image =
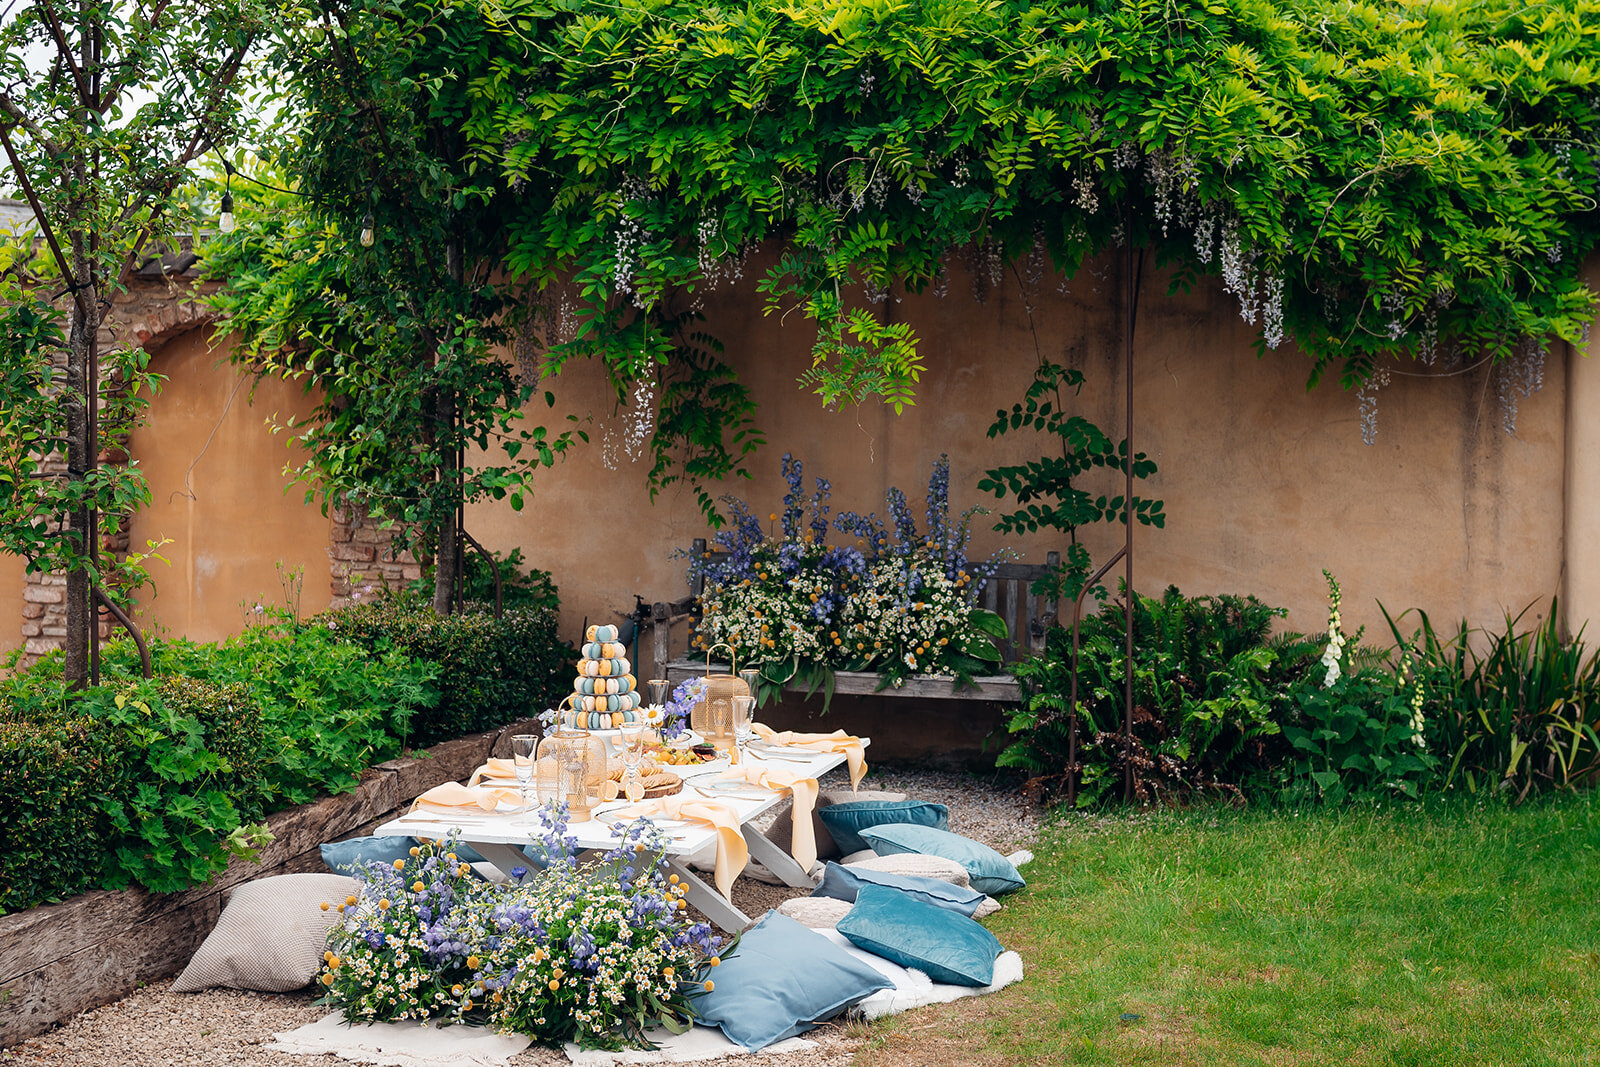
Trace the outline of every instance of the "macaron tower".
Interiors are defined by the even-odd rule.
[[[620,728],[623,724],[639,720],[642,698],[629,661],[625,656],[626,646],[617,642],[618,628],[612,625],[592,625],[587,628],[573,696],[562,710],[561,721],[563,725],[592,730]]]

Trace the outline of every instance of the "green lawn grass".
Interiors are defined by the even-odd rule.
[[[1324,1064],[1513,1065],[1600,1064],[1600,807],[1587,795],[1511,806],[1438,800],[1427,805],[1302,812],[1206,810],[1060,820],[1040,835],[1029,883],[987,925],[1027,963],[1025,982],[996,994],[875,1023],[857,1063],[1320,1065]]]

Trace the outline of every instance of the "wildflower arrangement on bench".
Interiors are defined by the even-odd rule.
[[[714,987],[710,974],[723,944],[707,924],[687,921],[683,886],[665,868],[656,831],[643,821],[627,829],[614,850],[593,861],[577,863],[575,842],[567,836],[565,813],[556,809],[541,849],[549,863],[541,870],[517,867],[507,885],[480,881],[449,840],[416,845],[409,858],[364,866],[360,893],[324,906],[340,908],[343,920],[331,934],[321,977],[324,999],[353,1023],[411,1020],[476,1023],[527,1035],[546,1045],[574,1042],[585,1048],[649,1048],[646,1031],[657,1024],[680,1034],[693,1022],[695,998]]]
[[[744,501],[728,498],[734,522],[714,540],[727,556],[691,559],[691,572],[705,575],[701,622],[692,644],[699,649],[729,646],[740,664],[759,664],[765,681],[781,686],[795,679],[830,693],[834,670],[879,672],[883,687],[897,687],[916,674],[951,675],[959,681],[995,668],[1002,659],[996,640],[1007,636],[1001,617],[975,605],[1000,558],[974,562],[967,557],[971,517],[984,509],[972,507],[951,522],[949,499],[949,460],[941,455],[927,484],[926,533],[919,532],[905,493],[894,487],[886,493],[890,525],[871,514],[841,513],[831,526],[857,538],[857,545],[828,545],[830,482],[818,477],[811,495],[804,492],[801,462],[785,453],[782,470],[789,487],[780,517],[781,537],[769,540],[759,518]]]

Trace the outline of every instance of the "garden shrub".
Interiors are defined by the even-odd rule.
[[[557,638],[557,616],[553,608],[518,608],[506,610],[498,620],[486,606],[469,604],[468,610],[440,618],[416,596],[398,594],[326,612],[315,621],[340,640],[368,653],[400,653],[434,667],[436,696],[413,716],[409,744],[419,748],[448,738],[489,730],[555,705],[569,692],[577,650]]]
[[[351,790],[366,766],[395,757],[412,738],[412,717],[435,701],[434,667],[396,648],[373,652],[351,644],[327,626],[274,619],[213,646],[180,639],[152,643],[153,665],[158,673],[244,686],[259,713],[273,754],[267,781],[267,811]],[[138,665],[125,646],[106,657],[109,669],[132,674]]]
[[[0,911],[11,911],[97,887],[118,888],[137,884],[154,891],[173,891],[203,881],[264,838],[251,820],[260,818],[272,752],[265,743],[260,715],[243,686],[223,686],[182,678],[98,686],[74,695],[69,703],[56,656],[39,673],[8,680],[0,696]]]
[[[1293,706],[1292,693],[1315,659],[1314,646],[1293,636],[1273,639],[1272,620],[1286,613],[1249,596],[1186,597],[1170,586],[1160,599],[1136,595],[1134,618],[1134,729],[1132,746],[1124,751],[1119,734],[1124,703],[1124,607],[1118,602],[1084,619],[1079,634],[1080,800],[1092,804],[1121,782],[1127,762],[1134,763],[1144,800],[1186,798],[1198,792],[1228,791],[1245,780],[1258,788],[1280,771],[1285,748],[1281,727]],[[1009,716],[1011,740],[996,762],[1029,772],[1048,792],[1064,784],[1068,752],[1068,712],[1071,633],[1057,626],[1048,633],[1044,652],[1014,668],[1026,698]]]

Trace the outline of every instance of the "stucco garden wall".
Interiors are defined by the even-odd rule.
[[[1313,631],[1325,624],[1323,566],[1342,578],[1351,625],[1382,626],[1376,598],[1394,609],[1420,605],[1442,620],[1466,616],[1482,623],[1562,590],[1567,404],[1566,347],[1550,352],[1542,390],[1521,402],[1516,436],[1504,435],[1493,383],[1485,369],[1424,379],[1398,376],[1378,394],[1377,443],[1363,444],[1356,398],[1332,383],[1307,393],[1308,360],[1291,349],[1256,358],[1254,329],[1240,322],[1234,302],[1209,281],[1189,295],[1165,296],[1166,279],[1146,274],[1136,337],[1137,446],[1161,467],[1146,489],[1166,501],[1167,529],[1137,531],[1135,584],[1149,592],[1175,582],[1188,593],[1249,592],[1291,609],[1286,626]],[[758,420],[770,443],[754,464],[755,481],[729,486],[764,514],[780,510],[779,455],[789,449],[834,484],[833,508],[880,511],[887,486],[903,487],[920,512],[929,465],[943,451],[952,455],[952,499],[958,507],[995,503],[975,489],[984,468],[1037,456],[1044,443],[1026,436],[986,437],[995,410],[1020,399],[1038,358],[1016,282],[979,305],[958,273],[946,297],[907,297],[888,312],[917,326],[928,366],[916,407],[899,416],[878,404],[829,412],[794,383],[809,363],[809,331],[760,314],[761,299],[743,290],[707,300],[708,323],[762,407]],[[688,490],[673,489],[650,504],[643,485],[646,457],[608,469],[597,446],[576,453],[541,480],[539,494],[523,513],[485,504],[468,509],[468,529],[494,549],[522,546],[530,560],[557,573],[569,629],[629,609],[633,593],[666,600],[683,593],[683,564],[669,550],[707,532]],[[1115,437],[1122,436],[1120,274],[1115,261],[1096,264],[1057,292],[1049,282],[1037,299],[1036,326],[1044,356],[1081,368],[1088,379],[1081,409]],[[597,366],[576,366],[551,385],[567,410],[584,413],[606,397]],[[980,518],[974,523],[980,552],[1011,543],[1031,562],[1058,545],[1048,536],[1003,540]],[[1087,538],[1100,559],[1120,540],[1120,529],[1106,527]],[[623,420],[604,416],[590,430],[620,440]],[[1581,443],[1600,468],[1600,436]]]
[[[330,598],[327,552],[330,524],[317,507],[303,503],[304,487],[290,485],[282,470],[290,458],[285,435],[270,433],[267,418],[307,414],[312,406],[297,384],[265,381],[255,388],[225,361],[228,348],[205,327],[180,334],[153,350],[150,369],[169,378],[152,403],[148,424],[133,435],[130,452],[144,470],[154,499],[133,521],[129,542],[137,550],[153,540],[172,539],[160,552],[169,563],[149,563],[155,591],[142,597],[138,615],[142,626],[200,640],[215,640],[240,630],[246,607],[259,601],[281,607],[286,601],[276,563],[305,567],[300,609],[306,614],[326,608]]]
[[[24,607],[23,595],[24,581],[24,562],[19,558],[0,553],[0,654],[22,646],[21,620]]]

